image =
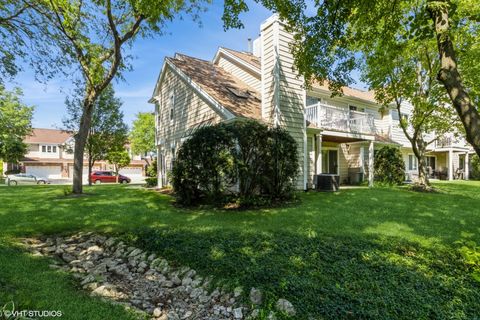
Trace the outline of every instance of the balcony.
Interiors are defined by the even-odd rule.
[[[306,119],[318,127],[324,129],[349,133],[368,134],[375,134],[375,130],[374,117],[371,115],[363,112],[355,111],[344,108],[336,107],[319,103],[317,104],[306,107]]]

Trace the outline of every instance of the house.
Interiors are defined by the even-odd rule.
[[[73,151],[74,141],[73,137],[70,133],[60,130],[54,129],[34,128],[31,135],[26,137],[24,141],[28,147],[28,152],[18,165],[10,164],[5,164],[4,171],[12,169],[19,169],[23,172],[51,179],[69,179],[73,178]],[[132,160],[129,166],[120,170],[120,173],[132,177],[145,175],[145,168],[146,162],[138,155],[131,155]],[[106,161],[99,161],[94,164],[93,170],[111,170],[112,168]],[[88,176],[88,163],[85,158],[83,172],[83,176],[86,180]]]
[[[168,184],[168,173],[171,169],[179,146],[196,128],[225,121],[233,121],[244,118],[256,119],[272,126],[283,126],[297,141],[300,166],[297,189],[313,188],[315,175],[339,175],[341,183],[354,183],[365,178],[373,184],[374,150],[384,145],[398,145],[401,149],[409,177],[414,176],[417,165],[408,141],[399,126],[397,110],[386,110],[375,101],[373,93],[345,87],[342,96],[333,97],[325,84],[316,83],[306,90],[304,80],[293,70],[293,57],[288,47],[294,38],[287,30],[275,14],[260,26],[260,37],[253,42],[253,52],[242,52],[220,47],[211,62],[180,54],[165,58],[150,102],[155,104],[156,126],[156,138],[158,159],[159,187]],[[469,154],[474,152],[462,141],[455,142],[446,138],[441,140],[429,150],[428,164],[435,170],[446,170],[446,178],[454,179],[456,171],[468,169]],[[410,105],[405,104],[405,112],[409,113]]]

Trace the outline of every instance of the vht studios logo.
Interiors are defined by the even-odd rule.
[[[59,318],[63,316],[63,312],[56,310],[16,310],[15,304],[12,302],[6,304],[0,310],[0,320],[38,319],[41,318]]]

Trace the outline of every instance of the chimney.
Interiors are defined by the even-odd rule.
[[[247,40],[248,49],[247,52],[251,54],[252,54],[253,50],[253,47],[252,40],[253,39],[249,38]]]

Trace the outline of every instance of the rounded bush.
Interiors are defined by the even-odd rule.
[[[295,141],[285,129],[270,129],[265,125],[253,120],[242,119],[231,123],[223,123],[198,129],[180,147],[171,174],[172,184],[178,203],[185,205],[194,205],[202,202],[211,204],[223,202],[227,197],[232,200],[232,195],[238,199],[233,199],[241,204],[251,204],[266,203],[265,199],[276,200],[290,198],[294,189],[295,178],[298,172],[298,165],[297,146]]]
[[[397,147],[385,146],[375,151],[374,172],[375,180],[381,183],[392,185],[398,185],[403,183],[405,179],[405,165],[400,151]]]

